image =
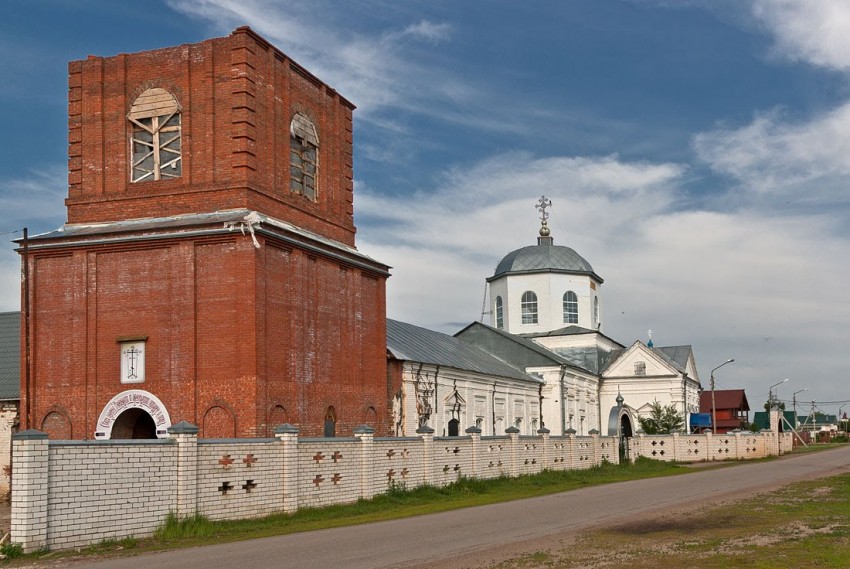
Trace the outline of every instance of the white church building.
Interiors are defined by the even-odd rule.
[[[421,427],[433,428],[437,435],[459,435],[468,427],[478,427],[484,435],[500,435],[510,426],[524,434],[531,434],[544,427],[554,434],[576,433],[630,436],[640,428],[636,418],[647,415],[653,402],[674,406],[685,418],[699,411],[700,384],[692,349],[690,345],[658,347],[637,340],[628,347],[603,334],[603,280],[586,260],[570,247],[556,245],[547,224],[549,201],[542,197],[537,206],[542,216],[537,244],[519,248],[504,256],[488,280],[491,323],[473,322],[452,337],[401,323],[388,324],[388,358],[403,370],[393,409],[397,435],[411,435]],[[489,374],[476,362],[483,352],[491,359],[496,373]]]

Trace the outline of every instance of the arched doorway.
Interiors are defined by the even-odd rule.
[[[96,440],[102,440],[116,438],[122,439],[141,438],[168,438],[167,430],[171,425],[170,417],[164,405],[155,395],[143,390],[127,390],[116,395],[105,405],[98,419],[94,435]]]
[[[154,421],[150,414],[140,408],[131,408],[121,413],[115,420],[112,427],[111,439],[156,439],[156,426]]]
[[[459,436],[459,427],[460,423],[458,419],[451,419],[448,423],[448,436],[453,437]]]
[[[619,442],[620,458],[620,462],[629,461],[629,440],[633,435],[633,427],[628,413],[623,413],[620,418],[620,438]]]

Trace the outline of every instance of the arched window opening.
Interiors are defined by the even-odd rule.
[[[136,182],[178,178],[182,175],[181,121],[180,105],[171,93],[161,88],[153,88],[145,91],[135,100],[127,117],[132,124],[131,143],[131,181]]]
[[[578,324],[578,302],[576,293],[572,291],[567,291],[563,297],[563,321],[567,324]]]
[[[301,113],[295,113],[290,126],[290,189],[292,193],[299,194],[315,202],[316,196],[319,140],[315,126],[311,120]]]
[[[503,308],[503,302],[501,296],[497,296],[495,302],[496,324],[497,329],[504,329]]]
[[[537,297],[535,293],[531,291],[527,291],[522,295],[521,300],[522,324],[538,324],[538,318]]]
[[[47,434],[49,439],[54,440],[67,440],[72,438],[72,431],[70,419],[65,412],[51,411],[43,418],[41,426],[41,431]]]
[[[594,327],[598,328],[600,326],[599,313],[599,304],[598,297],[594,297],[593,307],[593,311]]]
[[[448,436],[455,437],[459,436],[459,432],[460,422],[458,419],[451,419],[448,423]]]
[[[331,438],[336,436],[336,424],[337,420],[335,411],[334,407],[330,406],[327,410],[324,423],[324,436]]]
[[[120,414],[116,419],[111,432],[111,439],[157,439],[156,427],[153,419],[150,414],[140,408],[130,408]]]

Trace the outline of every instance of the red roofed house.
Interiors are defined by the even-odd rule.
[[[715,433],[724,433],[744,427],[748,420],[749,406],[744,389],[735,389],[731,390],[714,390],[715,410],[717,424],[713,429]],[[706,390],[700,393],[700,412],[712,414],[712,390]]]

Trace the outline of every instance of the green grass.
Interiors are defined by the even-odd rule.
[[[511,478],[505,477],[487,480],[464,478],[446,487],[423,486],[408,490],[397,487],[370,500],[361,500],[355,503],[318,508],[305,508],[291,515],[278,514],[262,518],[230,521],[211,521],[201,516],[178,520],[173,514],[146,545],[150,547],[169,547],[256,538],[372,522],[389,520],[550,494],[593,485],[645,478],[678,474],[689,470],[679,465],[646,459],[641,459],[630,465],[616,465],[607,463],[591,469],[575,471],[545,471],[539,474]]]

